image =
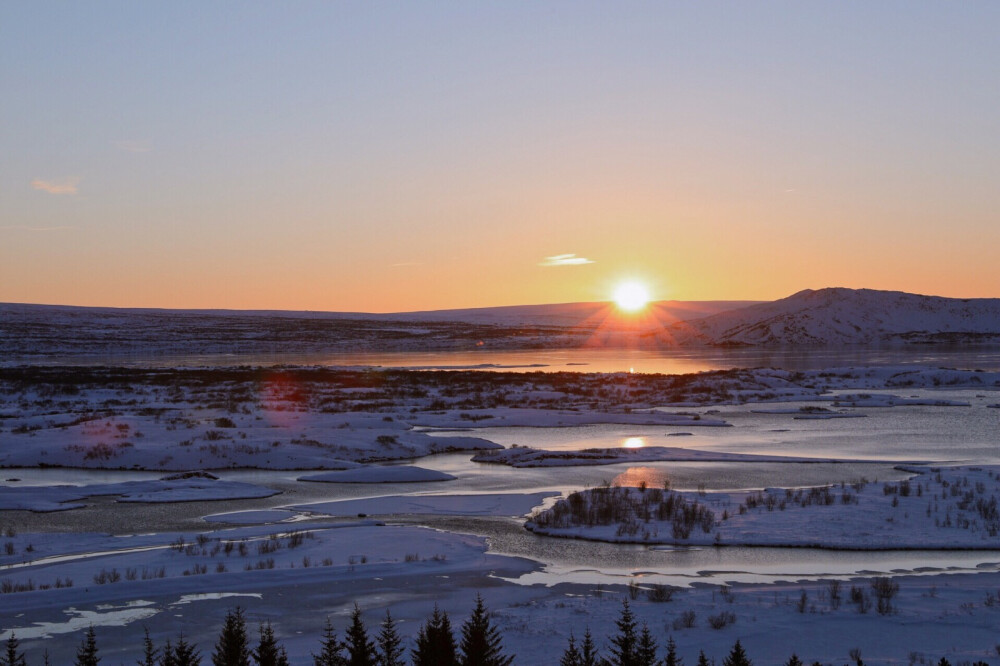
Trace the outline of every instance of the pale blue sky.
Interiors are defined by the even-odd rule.
[[[1000,243],[1000,6],[994,3],[852,2],[689,3],[368,3],[36,2],[7,2],[0,9],[0,300],[117,305],[393,310],[602,299],[620,277],[644,278],[662,298],[776,298],[805,287],[864,286],[960,296],[1000,296],[994,250]],[[594,263],[541,267],[544,258],[571,252]]]

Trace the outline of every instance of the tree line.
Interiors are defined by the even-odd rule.
[[[515,657],[504,649],[500,632],[494,624],[481,596],[477,595],[473,611],[456,636],[447,613],[435,606],[431,615],[419,629],[408,663],[395,620],[388,609],[376,635],[371,635],[363,620],[360,608],[355,604],[343,638],[339,637],[328,617],[317,652],[312,654],[313,666],[485,666],[512,666]],[[579,641],[572,632],[557,666],[684,666],[671,636],[667,641],[661,658],[660,646],[647,625],[640,626],[626,599],[615,625],[616,633],[608,638],[607,654],[601,655],[588,628]],[[287,654],[268,622],[258,626],[256,647],[252,641],[244,611],[237,607],[227,613],[220,635],[209,658],[213,666],[290,666]],[[203,656],[197,645],[190,643],[182,634],[158,647],[145,629],[143,655],[136,666],[202,666]],[[72,666],[97,666],[101,660],[95,631],[92,626],[85,634],[77,650]],[[12,633],[0,658],[0,666],[27,666],[28,662],[19,647],[19,640]],[[723,660],[722,666],[754,666],[738,639]],[[695,666],[715,666],[714,658],[710,660],[701,649]],[[794,652],[783,666],[807,666]],[[865,666],[859,651],[853,650],[850,656],[855,666]],[[42,656],[42,666],[52,666],[46,650]],[[943,656],[936,666],[952,666]],[[990,666],[984,661],[977,661],[971,666]],[[810,666],[823,666],[817,661]]]

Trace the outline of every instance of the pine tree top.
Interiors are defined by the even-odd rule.
[[[0,663],[3,666],[26,666],[26,662],[24,653],[18,651],[19,641],[13,631],[6,642],[5,654]]]
[[[490,616],[481,595],[477,594],[475,606],[472,614],[461,627],[462,637],[460,648],[460,666],[507,666],[513,662],[513,656],[504,655],[499,630],[491,624]]]
[[[97,666],[101,659],[98,655],[98,649],[96,641],[96,635],[93,625],[88,630],[78,649],[76,657],[74,662],[74,666]]]
[[[321,642],[321,650],[319,655],[312,654],[314,666],[343,666],[347,663],[343,655],[344,643],[338,639],[332,623],[328,616],[324,628],[323,638]]]
[[[568,644],[559,662],[559,666],[581,666],[581,661],[582,657],[579,650],[577,648],[575,638],[572,631],[568,640]]]
[[[723,662],[723,666],[752,666],[752,663],[748,657],[738,638],[730,653]]]
[[[238,605],[234,610],[227,613],[221,633],[212,656],[213,666],[250,666],[251,655],[246,630],[246,624],[243,610]]]
[[[348,665],[353,666],[376,666],[376,652],[374,642],[369,639],[366,627],[363,621],[361,609],[355,604],[351,617],[351,621],[346,632],[346,646],[348,654]]]

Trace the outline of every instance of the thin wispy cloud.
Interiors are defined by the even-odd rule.
[[[50,181],[39,179],[31,180],[31,187],[36,190],[42,191],[56,195],[74,195],[78,193],[79,178],[73,177],[60,181]]]
[[[421,262],[400,262],[396,263],[390,264],[390,267],[405,267],[420,266],[424,264]]]
[[[133,153],[143,153],[150,152],[152,149],[150,142],[145,140],[120,140],[113,143],[121,151]]]
[[[75,226],[61,226],[39,227],[34,227],[26,225],[0,225],[0,230],[19,230],[37,232],[48,232],[68,230],[75,229]]]
[[[549,267],[564,266],[572,266],[590,264],[595,262],[587,258],[579,257],[575,254],[562,254],[546,257],[538,264],[541,266]]]

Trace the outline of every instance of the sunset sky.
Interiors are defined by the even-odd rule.
[[[605,300],[625,278],[642,281],[657,299],[770,299],[825,286],[866,287],[965,297],[1000,296],[1000,3],[848,2],[616,3],[566,2],[45,2],[35,0],[0,4],[0,301],[115,306],[391,311]]]

